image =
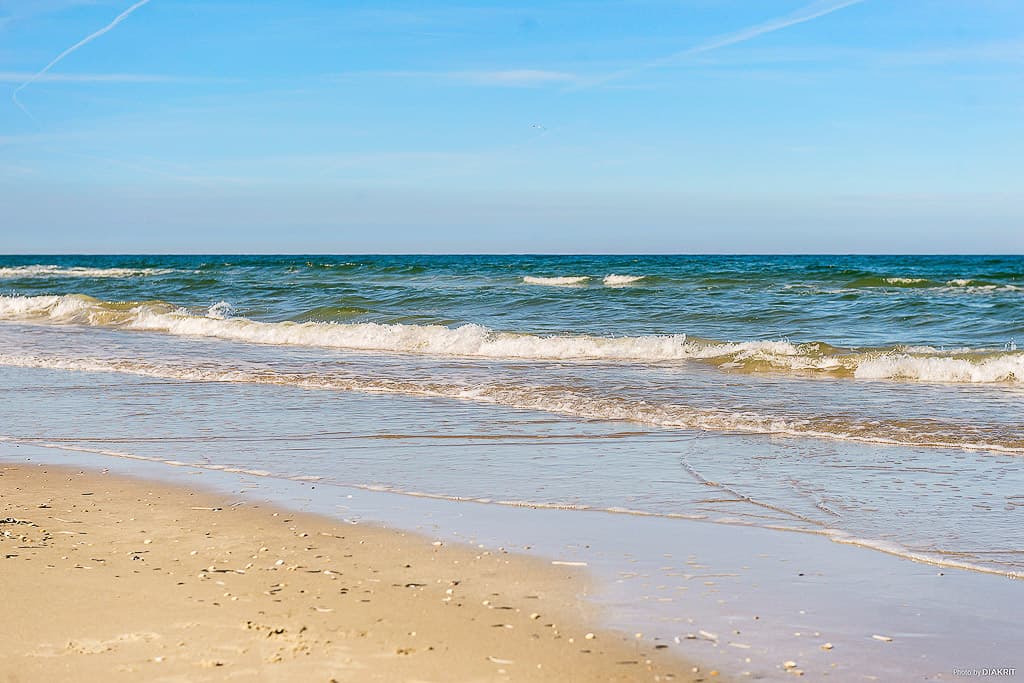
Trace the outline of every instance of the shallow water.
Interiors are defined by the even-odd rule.
[[[1014,344],[1024,337],[1024,259],[1014,257],[310,257],[0,257],[0,377],[11,400],[0,407],[0,436],[13,440],[261,471],[281,477],[319,477],[326,482],[454,498],[686,517],[815,533],[932,562],[1018,576],[1024,571],[1024,460],[1024,354]]]
[[[821,534],[785,533],[746,524],[715,524],[719,502],[689,499],[706,521],[566,508],[557,509],[381,491],[382,485],[352,483],[374,475],[385,458],[418,472],[437,463],[432,483],[451,488],[479,479],[475,471],[502,463],[509,483],[494,490],[542,490],[546,484],[524,481],[524,470],[540,475],[555,489],[576,490],[574,481],[601,482],[588,472],[588,463],[626,458],[665,470],[665,452],[645,452],[663,438],[682,444],[688,437],[661,437],[658,432],[615,432],[607,425],[574,426],[572,421],[513,411],[490,412],[472,404],[463,412],[449,400],[347,394],[327,410],[330,398],[294,401],[275,387],[237,386],[226,392],[202,383],[184,386],[115,375],[77,375],[38,369],[3,369],[0,379],[13,379],[17,395],[39,394],[26,413],[6,412],[28,426],[43,413],[54,417],[49,438],[0,442],[0,461],[100,469],[216,490],[238,505],[266,500],[352,522],[375,521],[394,528],[416,530],[431,538],[469,542],[481,552],[528,552],[550,560],[584,563],[596,581],[587,595],[602,609],[605,624],[679,650],[688,659],[737,679],[792,681],[782,662],[795,660],[810,680],[956,680],[956,669],[1015,665],[1013,644],[1022,640],[1022,623],[1015,617],[1024,583],[974,571],[939,568],[844,544]],[[279,466],[307,459],[311,468],[335,471],[337,476],[282,478]],[[700,496],[703,484],[681,480],[668,483],[687,496]],[[629,476],[622,486],[606,477],[604,488],[614,491],[642,482]],[[429,438],[402,431],[425,424],[437,427]],[[68,439],[58,436],[66,426],[90,437]],[[625,439],[625,451],[608,454],[606,444]],[[288,434],[267,431],[275,423],[297,428]],[[571,458],[576,446],[575,464],[567,469],[562,456]],[[326,431],[339,424],[354,431]]]

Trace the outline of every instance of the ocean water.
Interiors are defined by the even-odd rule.
[[[926,562],[1024,577],[1024,349],[1024,257],[460,256],[21,256],[0,258],[0,379],[10,400],[0,406],[0,438],[12,442],[217,468],[495,504],[546,506],[749,525],[812,533]]]

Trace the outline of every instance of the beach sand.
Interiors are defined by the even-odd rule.
[[[421,536],[365,525],[356,525],[131,478],[50,466],[0,466],[0,681],[324,681],[721,681],[716,672],[697,669],[652,640],[597,629],[594,614],[580,596],[587,590],[586,568],[551,565],[548,561],[438,542]]]

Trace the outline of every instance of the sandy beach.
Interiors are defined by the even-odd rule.
[[[0,606],[0,670],[4,681],[212,680],[393,681],[596,681],[721,680],[718,674],[678,661],[655,641],[597,629],[595,617],[580,599],[588,585],[584,569],[498,552],[493,553],[372,526],[350,524],[125,477],[50,466],[7,465],[0,470],[0,556],[3,562],[4,598]]]
[[[1020,76],[1024,2],[869,2],[865,0],[631,1],[169,2],[165,0],[0,0],[0,207],[0,683],[200,682],[343,683],[637,682],[1006,683],[1024,675],[1024,91]]]

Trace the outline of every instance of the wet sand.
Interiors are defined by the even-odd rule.
[[[0,466],[0,562],[4,600],[0,600],[0,680],[7,682],[66,680],[241,681],[685,681],[722,680],[717,674],[678,660],[656,641],[595,628],[595,615],[582,598],[587,589],[586,569],[500,552],[492,552],[368,525],[354,525],[226,497],[124,477],[51,466]]]

